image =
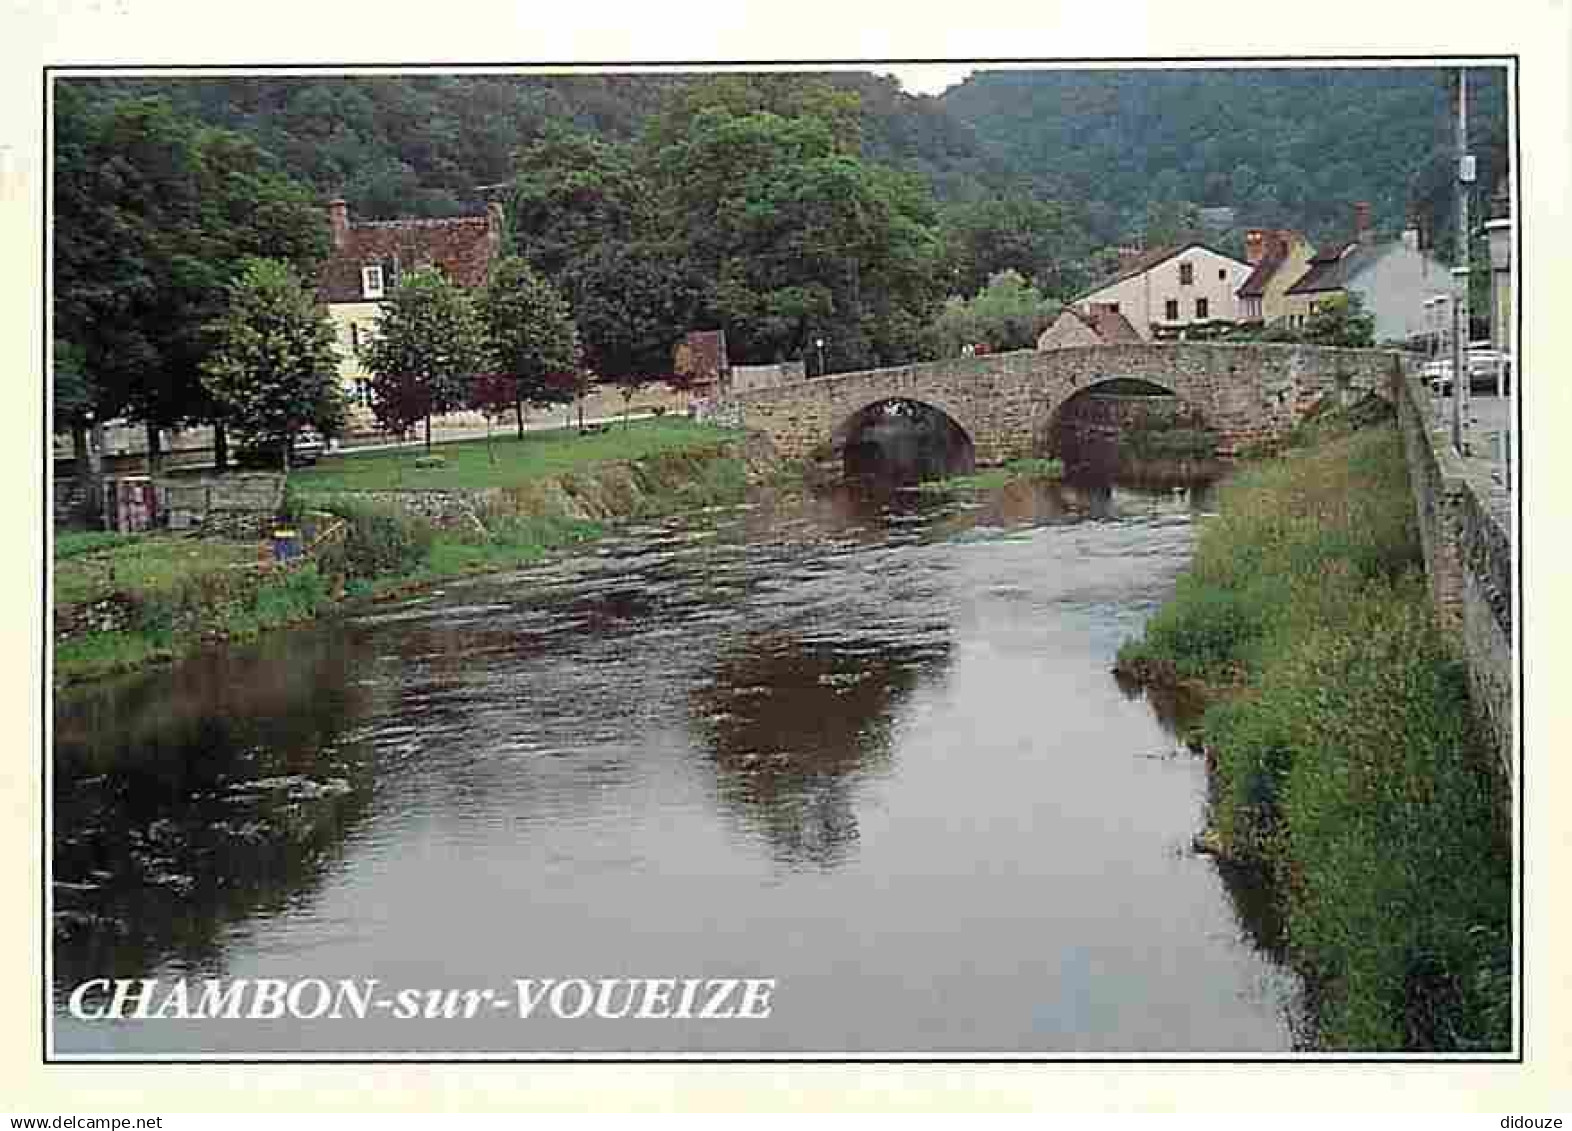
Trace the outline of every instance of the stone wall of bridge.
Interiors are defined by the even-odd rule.
[[[1171,343],[1032,350],[838,374],[736,395],[746,427],[764,432],[787,459],[838,454],[856,413],[883,400],[910,399],[943,411],[972,438],[978,464],[995,464],[1041,452],[1060,406],[1080,391],[1119,378],[1141,380],[1172,392],[1196,410],[1218,437],[1221,455],[1278,438],[1329,396],[1349,402],[1368,392],[1386,393],[1401,362],[1394,352],[1275,344]]]

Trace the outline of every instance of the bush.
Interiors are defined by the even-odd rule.
[[[433,532],[430,524],[391,508],[353,500],[337,499],[327,505],[327,510],[343,519],[346,525],[340,535],[328,539],[316,552],[318,564],[323,573],[349,579],[363,579],[411,572],[426,560],[433,542]]]

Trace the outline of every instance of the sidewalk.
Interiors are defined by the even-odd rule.
[[[1463,460],[1468,477],[1509,536],[1516,538],[1513,530],[1512,465],[1517,462],[1519,444],[1516,432],[1516,405],[1511,397],[1475,394],[1465,400],[1466,417],[1462,433],[1466,450]],[[1436,398],[1432,394],[1431,405],[1438,421],[1449,428],[1453,407],[1451,397]],[[1512,464],[1503,460],[1503,439]]]
[[[424,447],[425,443],[423,431],[417,428],[418,438],[410,440],[387,440],[373,434],[366,443],[342,443],[325,454],[348,456],[362,452]],[[433,426],[432,447],[446,443],[482,439],[487,436],[487,429],[481,425],[463,425],[443,428]],[[553,414],[538,420],[526,420],[524,427],[525,432],[570,430],[578,428],[579,422],[576,414],[570,423],[561,415]],[[620,413],[614,416],[586,417],[583,422],[586,427],[619,424],[625,419]],[[495,425],[490,433],[495,437],[504,438],[517,435],[517,422],[510,421]],[[653,418],[656,414],[649,411],[633,411],[625,418],[631,421]],[[666,413],[675,417],[683,414]]]

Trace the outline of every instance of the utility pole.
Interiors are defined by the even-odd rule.
[[[1453,271],[1457,293],[1454,302],[1454,337],[1452,355],[1453,416],[1452,425],[1452,445],[1460,455],[1466,451],[1463,436],[1464,402],[1469,385],[1467,366],[1470,331],[1469,292],[1470,241],[1469,236],[1469,190],[1474,178],[1474,163],[1468,152],[1466,66],[1458,69],[1458,95],[1456,140],[1458,225],[1456,258]]]

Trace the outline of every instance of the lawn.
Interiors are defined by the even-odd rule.
[[[500,428],[492,440],[490,453],[485,438],[435,445],[432,450],[445,461],[442,467],[420,468],[415,464],[426,456],[424,445],[377,452],[326,457],[315,466],[291,472],[291,486],[304,493],[426,489],[469,490],[514,485],[602,462],[633,459],[704,446],[741,435],[737,431],[699,424],[683,419],[658,418],[611,424],[606,431],[582,436],[572,429],[527,432],[522,440],[513,432]]]
[[[64,607],[101,599],[116,591],[152,594],[172,592],[196,575],[258,560],[257,543],[200,540],[170,534],[110,535],[93,533],[60,536],[55,544],[54,591],[56,605]]]

